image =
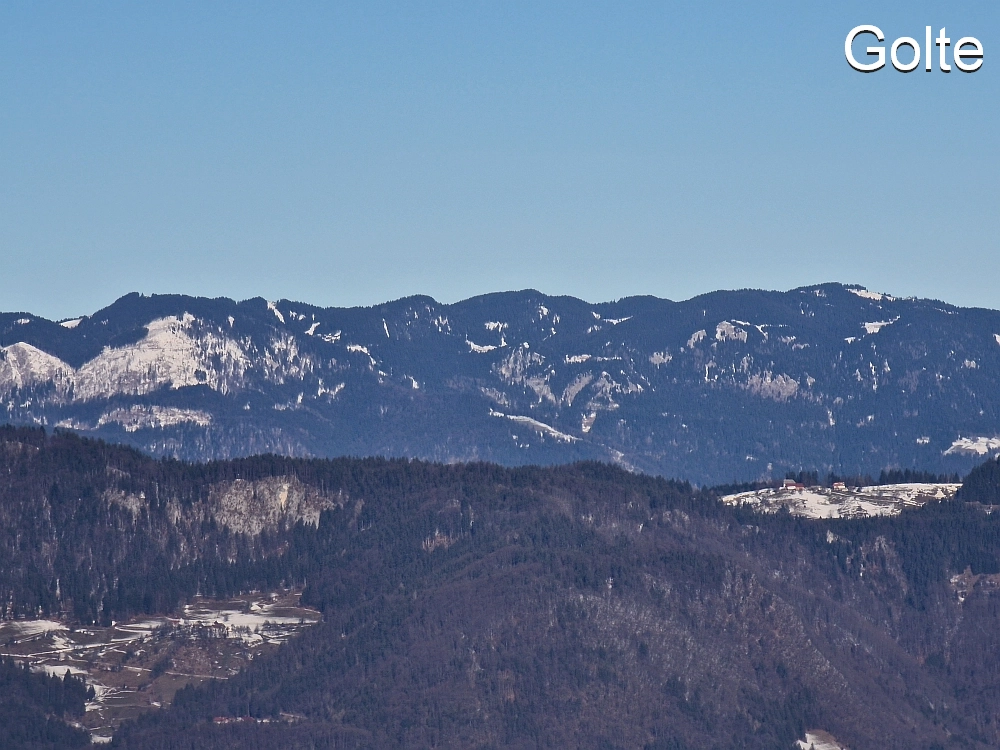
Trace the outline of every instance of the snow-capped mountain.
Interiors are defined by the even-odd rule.
[[[25,313],[0,314],[0,401],[6,421],[66,428],[136,445],[155,454],[192,458],[228,457],[269,451],[297,455],[384,454],[448,461],[483,459],[508,464],[563,462],[591,457],[638,469],[707,483],[781,475],[788,469],[873,473],[888,467],[961,472],[1000,448],[1000,312],[874,293],[859,287],[828,284],[785,292],[717,292],[679,303],[645,296],[598,304],[530,291],[491,294],[448,305],[420,296],[368,308],[320,308],[297,302],[129,295],[91,316],[57,323]]]

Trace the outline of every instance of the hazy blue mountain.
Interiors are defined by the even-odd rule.
[[[526,291],[485,295],[448,305],[420,296],[366,308],[319,308],[301,302],[129,295],[87,318],[57,323],[26,313],[0,314],[0,397],[5,421],[65,428],[131,444],[153,453],[195,459],[232,457],[269,451],[298,456],[370,455],[407,456],[443,461],[487,460],[509,465],[595,459],[702,483],[782,475],[788,470],[874,472],[891,467],[962,473],[1000,449],[1000,311],[956,307],[936,301],[896,298],[838,284],[826,284],[784,292],[720,291],[680,302],[640,296],[602,304]]]

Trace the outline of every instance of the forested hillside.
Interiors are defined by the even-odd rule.
[[[90,738],[87,732],[69,726],[62,720],[78,717],[84,713],[86,699],[94,696],[82,680],[67,674],[61,677],[33,673],[25,666],[8,659],[0,658],[0,747],[22,750],[58,750],[89,745]]]
[[[960,495],[962,499],[972,502],[978,502],[985,505],[1000,505],[1000,456],[979,466],[969,473],[964,482]]]
[[[402,460],[296,460],[271,456],[199,465],[154,460],[127,449],[34,430],[6,430],[2,435],[3,580],[8,614],[68,609],[82,620],[170,608],[194,593],[222,593],[304,583],[303,602],[323,610],[323,621],[233,678],[179,693],[173,707],[122,727],[114,741],[121,748],[395,747],[787,748],[808,729],[825,729],[852,748],[994,747],[1000,743],[1000,517],[971,500],[933,503],[895,518],[825,521],[758,515],[718,503],[713,492],[600,464],[509,469],[487,464],[440,465]]]

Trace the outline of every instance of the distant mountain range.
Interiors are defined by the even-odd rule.
[[[366,308],[321,308],[298,302],[129,295],[88,317],[56,323],[28,313],[0,313],[0,420],[64,428],[139,447],[153,454],[193,459],[225,458],[267,452],[298,456],[387,455],[450,461],[484,460],[510,465],[596,459],[618,463],[626,468],[709,483],[783,476],[786,471],[878,472],[886,467],[962,473],[1000,449],[1000,312],[874,293],[857,286],[826,284],[784,292],[720,291],[680,302],[640,296],[602,304],[526,291],[491,294],[448,305],[417,296]]]

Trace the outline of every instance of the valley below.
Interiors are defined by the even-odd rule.
[[[169,705],[178,690],[188,685],[197,686],[209,680],[225,680],[236,674],[256,658],[276,650],[278,646],[319,621],[320,612],[300,605],[301,591],[280,591],[271,593],[223,599],[195,597],[175,615],[135,618],[105,626],[78,626],[69,621],[38,618],[0,621],[0,655],[28,664],[32,670],[61,677],[68,673],[84,678],[95,693],[78,725],[89,732],[94,743],[110,742],[114,731],[125,721]]]

